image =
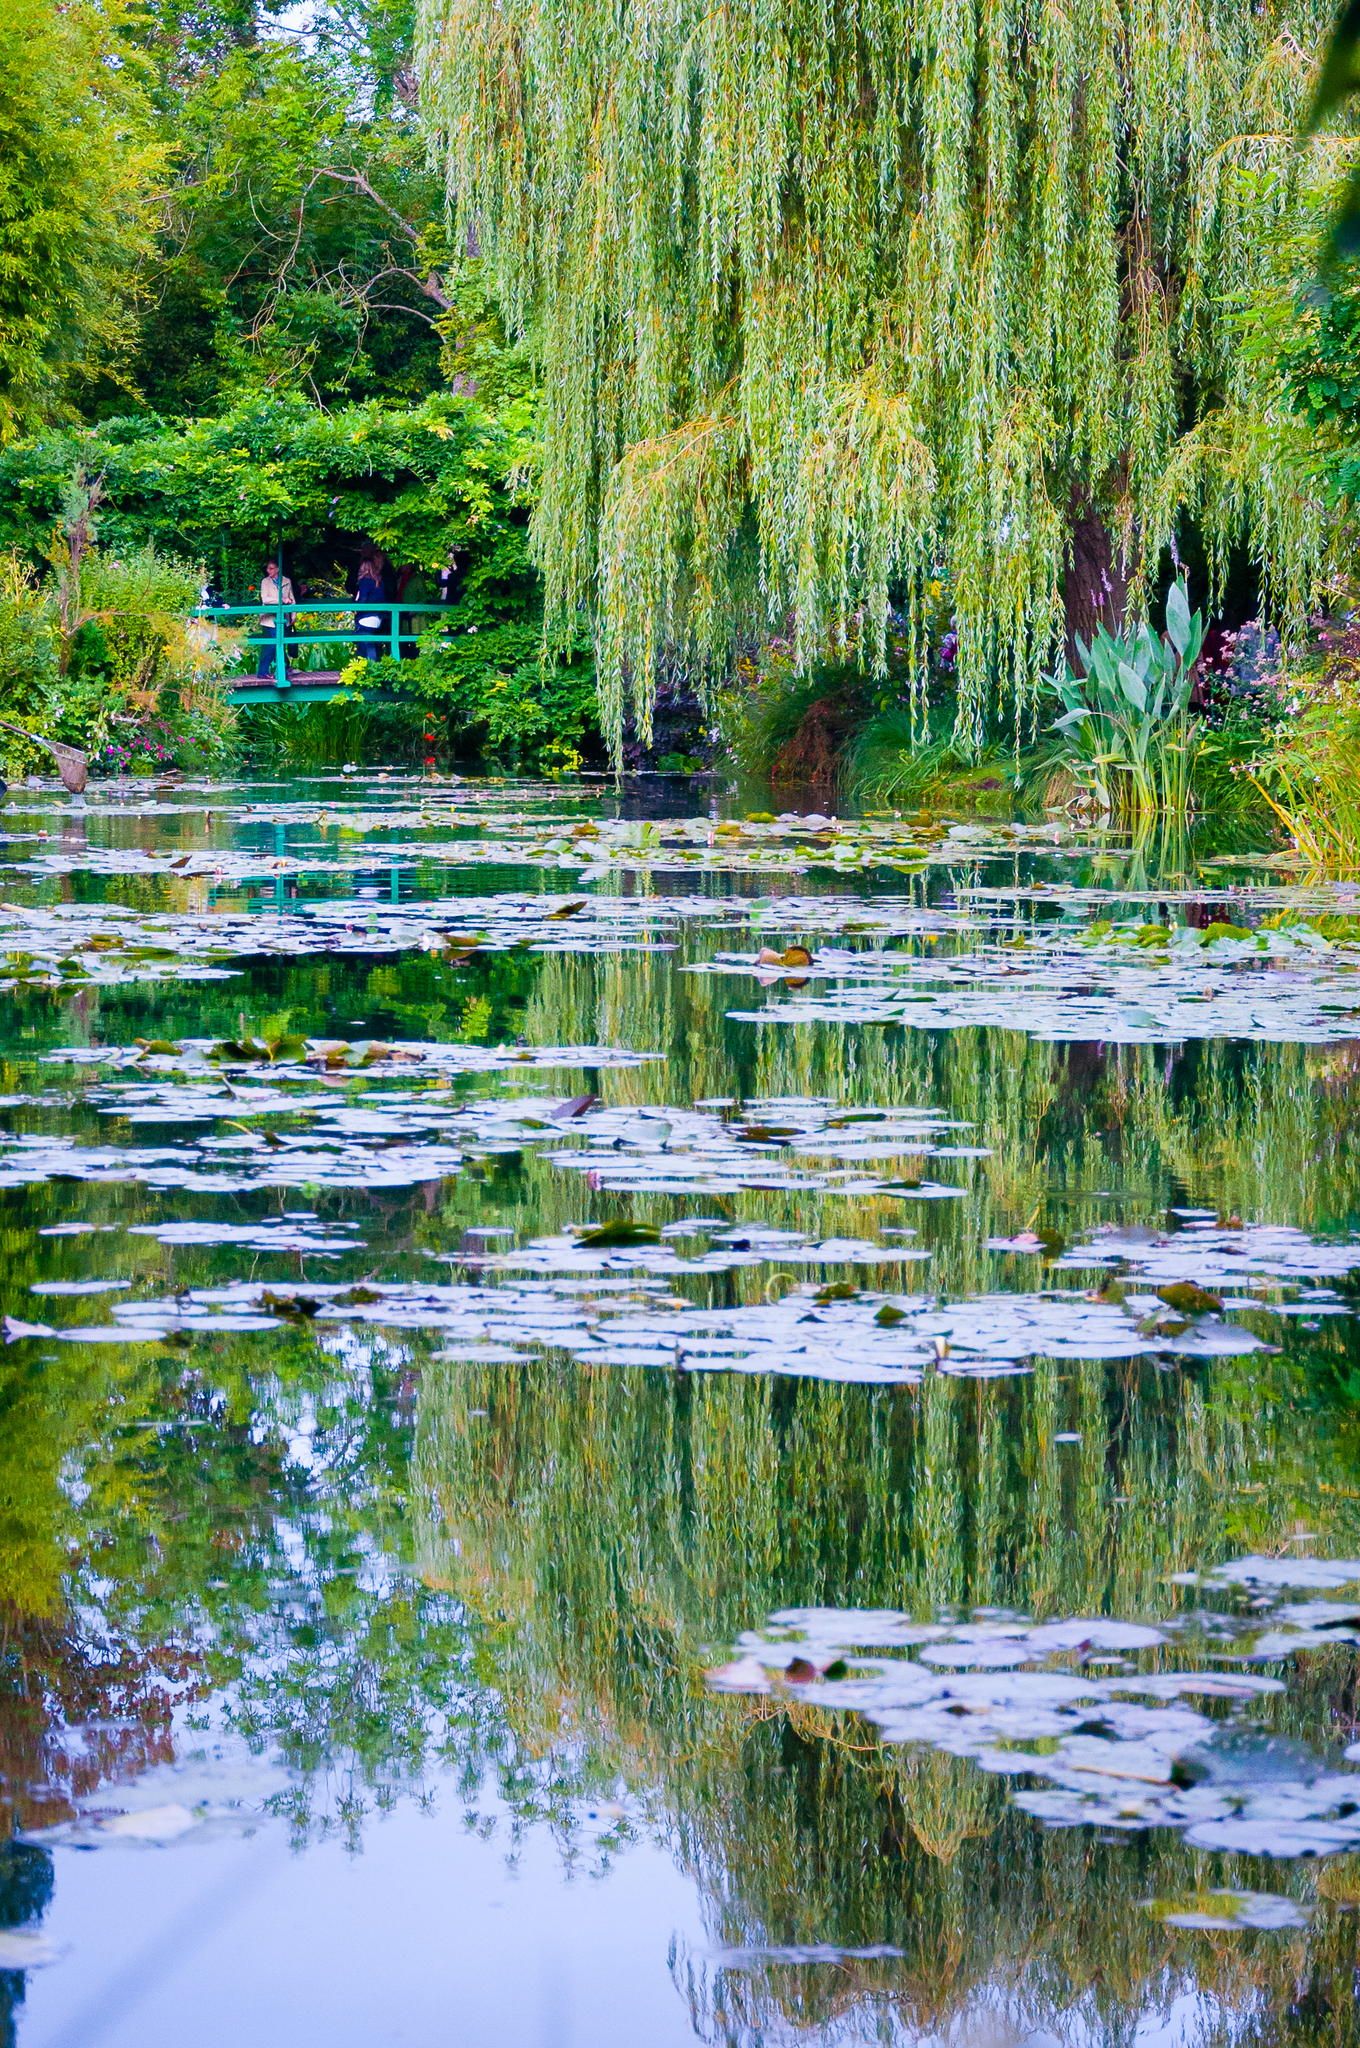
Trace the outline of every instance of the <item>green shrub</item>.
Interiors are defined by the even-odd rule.
[[[1337,620],[1320,622],[1305,653],[1276,682],[1282,713],[1249,767],[1249,780],[1284,829],[1295,850],[1314,868],[1352,873],[1360,868],[1360,614],[1347,608]]]
[[[924,728],[918,714],[904,706],[876,713],[861,729],[848,749],[844,782],[847,793],[857,804],[895,808],[940,807],[1010,813],[1024,785],[1033,781],[1036,769],[1049,765],[1044,754],[1018,760],[1013,742],[1008,746],[995,736],[979,756],[966,751],[955,735],[955,701],[947,696],[929,707]]]
[[[59,678],[60,638],[55,605],[28,570],[13,557],[0,557],[0,716],[32,731],[53,723]],[[28,746],[12,733],[0,730],[0,762],[8,774],[34,772],[50,764],[42,749]]]
[[[96,769],[215,768],[230,759],[235,721],[226,693],[225,670],[232,646],[198,631],[188,615],[198,598],[199,576],[194,568],[145,546],[115,558],[64,537],[52,545],[47,578],[40,579],[14,556],[0,557],[0,716],[40,738],[60,740],[88,751]],[[0,731],[0,759],[9,773],[51,770],[45,750],[8,731]]]
[[[341,673],[368,703],[384,695],[419,707],[443,749],[459,759],[479,761],[504,770],[551,774],[571,771],[602,755],[592,661],[584,646],[560,657],[545,656],[537,625],[500,620],[483,627],[451,622],[423,635],[416,659],[352,664]]]
[[[381,702],[366,698],[358,687],[333,701],[307,704],[266,704],[247,707],[240,713],[240,739],[250,756],[274,769],[307,772],[356,764],[416,765],[424,753],[424,713],[410,700]]]

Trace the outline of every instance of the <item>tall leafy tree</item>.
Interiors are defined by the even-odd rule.
[[[536,532],[555,611],[597,602],[607,707],[617,738],[631,687],[644,723],[659,649],[677,643],[706,665],[724,661],[738,626],[795,616],[805,650],[848,636],[881,661],[890,605],[922,617],[921,590],[937,564],[949,570],[957,615],[961,728],[976,735],[988,698],[1023,702],[1065,637],[1137,602],[1187,510],[1218,552],[1246,538],[1276,583],[1300,593],[1327,545],[1320,506],[1298,490],[1254,398],[1229,300],[1271,271],[1273,245],[1295,205],[1294,139],[1329,12],[1315,0],[1194,0],[1179,9],[1137,0],[646,0],[624,9],[597,0],[424,0],[421,65],[459,219],[490,258],[509,317],[541,347],[545,374],[545,476]]]
[[[140,261],[149,245],[154,184],[164,164],[164,148],[151,134],[145,70],[121,2],[57,5],[54,0],[0,0],[0,440],[68,409],[82,384],[101,374],[118,378],[124,370],[133,334]]]
[[[146,21],[147,47],[158,69],[158,104],[175,162],[163,196],[135,374],[142,401],[162,414],[207,413],[261,388],[304,391],[322,405],[378,394],[397,401],[422,398],[441,382],[442,330],[452,302],[443,280],[443,208],[412,105],[411,22],[400,1],[358,0],[347,10],[290,11],[282,21],[242,0],[226,0],[206,11],[165,0]],[[124,409],[115,392],[103,410]]]

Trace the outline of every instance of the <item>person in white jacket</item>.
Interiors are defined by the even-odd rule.
[[[280,580],[278,562],[272,559],[267,562],[265,573],[259,588],[259,600],[262,605],[294,605],[295,598],[291,580],[285,576]],[[261,647],[257,674],[264,678],[274,673],[276,644],[274,637],[276,621],[266,615],[261,620],[261,628],[272,636]],[[292,618],[285,618],[285,628],[291,626]]]

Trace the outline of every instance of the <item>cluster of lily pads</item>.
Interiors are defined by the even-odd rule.
[[[1049,1826],[1093,1825],[1123,1831],[1173,1827],[1195,1847],[1282,1859],[1360,1849],[1360,1742],[1326,1754],[1272,1733],[1243,1710],[1285,1689],[1285,1679],[1259,1667],[1360,1643],[1360,1560],[1232,1560],[1197,1583],[1212,1596],[1228,1588],[1338,1587],[1351,1597],[1256,1603],[1244,1613],[1201,1606],[1152,1623],[1091,1616],[1036,1623],[1024,1615],[989,1612],[927,1620],[892,1611],[788,1609],[740,1639],[732,1659],[709,1670],[712,1688],[862,1716],[885,1742],[917,1744],[957,1756],[1012,1782],[1014,1803]],[[1251,1924],[1222,1908],[1193,1924]]]
[[[597,1100],[598,1073],[642,1068],[662,1051],[638,1042],[488,1046],[256,1030],[70,1046],[45,1055],[44,1093],[6,1099],[28,1126],[0,1133],[0,1189],[51,1181],[142,1184],[203,1206],[126,1227],[164,1247],[225,1246],[281,1265],[223,1284],[141,1295],[130,1281],[43,1280],[2,1331],[10,1344],[190,1344],[220,1332],[308,1329],[338,1356],[358,1332],[421,1332],[452,1362],[568,1358],[587,1367],[760,1374],[914,1388],[938,1375],[975,1378],[1027,1373],[1036,1360],[1192,1362],[1262,1351],[1284,1318],[1350,1314],[1340,1283],[1360,1267],[1360,1241],[1182,1211],[1173,1230],[1117,1224],[1069,1243],[1032,1229],[989,1240],[989,1284],[962,1301],[931,1287],[921,1204],[964,1205],[983,1147],[970,1127],[928,1106],[797,1096],[688,1102]],[[1166,1044],[1204,1037],[1325,1042],[1360,1036],[1360,891],[1218,875],[1180,888],[1088,887],[1064,876],[1095,842],[1066,827],[766,814],[645,821],[587,815],[588,793],[405,782],[261,799],[221,786],[137,796],[137,816],[179,821],[178,844],[130,843],[127,804],[94,800],[81,811],[11,805],[4,861],[33,901],[0,903],[0,989],[74,994],[120,983],[243,975],[259,959],[435,955],[461,968],[485,953],[680,954],[682,966],[765,997],[729,1014],[755,1026],[994,1027],[1053,1039]],[[1278,1742],[1246,1718],[1284,1682],[1265,1667],[1360,1640],[1360,1565],[1246,1559],[1205,1583],[1205,1607],[1154,1620],[782,1610],[711,1675],[718,1689],[864,1716],[883,1737],[960,1755],[1012,1782],[1017,1803],[1049,1824],[1179,1828],[1197,1846],[1293,1855],[1360,1846],[1360,1772]],[[416,1257],[424,1279],[342,1278],[366,1250],[364,1223],[318,1214],[314,1190],[371,1193],[447,1181],[528,1152],[581,1193],[575,1226],[520,1237],[494,1217]],[[1271,1907],[1218,1903],[1185,1924],[1290,1924]],[[57,901],[58,884],[77,874],[134,900]],[[764,1193],[779,1198],[778,1220],[731,1213]],[[452,894],[456,869],[475,869],[486,893]],[[73,1220],[48,1226],[53,1236],[124,1227]],[[65,1114],[80,1095],[75,1129],[49,1129],[53,1103]],[[258,1194],[299,1206],[255,1215]],[[1222,1606],[1236,1586],[1264,1607]],[[288,893],[314,877],[335,894]]]
[[[834,1104],[803,1099],[656,1109],[602,1106],[594,1095],[459,1095],[447,1085],[459,1074],[545,1068],[591,1069],[638,1064],[637,1056],[594,1047],[563,1048],[521,1060],[516,1049],[404,1046],[247,1040],[198,1046],[195,1060],[168,1042],[150,1041],[84,1090],[85,1105],[125,1126],[182,1127],[172,1144],[89,1144],[70,1131],[0,1133],[0,1187],[63,1177],[229,1193],[256,1186],[399,1186],[457,1175],[465,1164],[538,1146],[553,1165],[583,1173],[596,1189],[686,1195],[785,1189],[840,1195],[882,1194],[915,1200],[959,1196],[962,1187],[925,1176],[926,1160],[967,1161],[984,1155],[946,1118],[927,1111],[837,1110]]]
[[[130,981],[221,977],[253,957],[424,952],[459,961],[520,946],[542,952],[599,953],[656,952],[673,948],[687,931],[803,932],[936,938],[968,927],[966,913],[931,908],[905,899],[727,897],[523,894],[508,893],[481,897],[432,897],[397,903],[361,898],[326,898],[248,910],[232,899],[220,906],[148,913],[109,903],[0,904],[0,988],[37,984],[58,991]]]
[[[434,1078],[539,1069],[552,1070],[640,1066],[659,1059],[662,1055],[603,1046],[484,1045],[464,1042],[357,1040],[303,1037],[299,1034],[247,1035],[235,1040],[196,1039],[160,1040],[140,1038],[125,1046],[79,1046],[52,1051],[43,1056],[46,1063],[203,1079],[238,1073],[257,1075],[264,1068],[312,1070],[327,1075],[342,1074]]]
[[[1009,930],[963,950],[833,946],[718,954],[708,960],[689,963],[692,971],[754,977],[775,991],[761,1010],[737,1009],[732,1015],[755,1024],[805,1025],[823,1023],[936,1029],[969,1026],[1020,1029],[1041,1039],[1119,1043],[1173,1043],[1207,1037],[1325,1043],[1355,1036],[1360,1028],[1360,943],[1349,929],[1344,940],[1329,938],[1319,924],[1302,921],[1253,929],[1224,923],[1117,927],[1108,920],[1085,925],[1049,921]]]
[[[574,868],[591,880],[611,873],[704,870],[724,873],[861,872],[875,868],[912,870],[935,863],[1040,848],[1061,854],[1077,853],[1081,843],[1058,825],[957,825],[944,829],[927,818],[846,820],[797,813],[645,820],[585,816],[568,808],[555,819],[521,803],[472,806],[461,790],[450,804],[428,798],[419,805],[357,807],[194,805],[182,809],[208,827],[251,825],[294,832],[292,844],[148,848],[138,844],[87,843],[90,817],[117,817],[111,806],[60,815],[58,829],[6,834],[10,868],[40,876],[82,871],[110,875],[158,875],[239,880],[371,867],[376,859],[408,867],[422,862]],[[322,835],[310,846],[296,836],[308,827]],[[404,827],[427,836],[393,840]]]
[[[488,1226],[442,1258],[458,1271],[449,1282],[239,1282],[160,1298],[116,1300],[108,1324],[21,1325],[14,1335],[125,1343],[306,1320],[322,1331],[355,1325],[429,1332],[452,1357],[517,1359],[556,1352],[586,1364],[691,1372],[743,1372],[880,1385],[917,1385],[931,1373],[985,1378],[1027,1371],[1033,1360],[1200,1359],[1258,1351],[1266,1341],[1234,1315],[1315,1315],[1344,1307],[1325,1282],[1360,1266],[1360,1244],[1332,1245],[1286,1229],[1207,1232],[1198,1271],[1223,1275],[1222,1295],[1182,1277],[1173,1244],[1122,1245],[1117,1287],[1009,1289],[950,1303],[926,1292],[893,1292],[881,1283],[893,1267],[917,1267],[925,1255],[908,1230],[888,1244],[698,1218],[662,1227],[611,1220],[502,1249],[503,1226]],[[264,1225],[170,1223],[142,1227],[166,1242],[229,1242],[331,1253],[356,1243],[301,1213]],[[772,1278],[756,1299],[716,1307],[677,1293],[676,1283],[763,1266]],[[1054,1266],[1099,1266],[1111,1253],[1108,1239],[1069,1249]],[[848,1277],[869,1268],[875,1285]]]

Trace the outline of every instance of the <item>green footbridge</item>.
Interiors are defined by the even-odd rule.
[[[403,647],[412,648],[421,630],[428,630],[431,615],[452,618],[455,609],[447,604],[404,602],[296,601],[290,606],[253,603],[199,607],[192,615],[209,629],[222,628],[240,634],[262,672],[235,678],[228,691],[229,701],[236,705],[328,702],[342,693],[341,672],[356,657],[359,645],[379,648],[382,655],[400,660]],[[310,650],[329,649],[335,654],[334,666],[313,666]],[[379,621],[373,627],[357,625],[358,617]],[[299,659],[303,649],[310,651],[306,665]]]

